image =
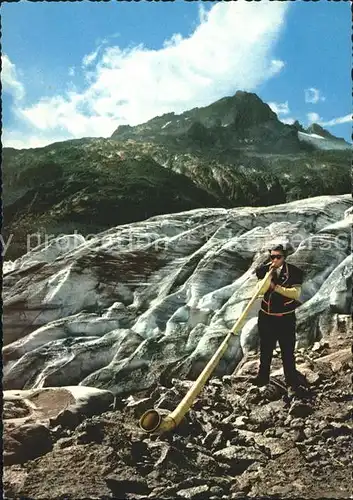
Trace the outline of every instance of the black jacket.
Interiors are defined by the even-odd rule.
[[[294,312],[295,310],[301,303],[300,301],[286,297],[275,291],[269,290],[265,292],[261,305],[261,310],[267,314],[283,314]],[[304,273],[301,269],[285,261],[280,274],[279,277],[274,277],[275,283],[284,287],[292,287],[298,285],[302,285]],[[268,271],[271,263],[270,262],[255,269],[258,279],[262,279]]]

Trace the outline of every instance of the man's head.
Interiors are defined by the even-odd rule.
[[[280,267],[284,263],[286,256],[286,251],[281,243],[277,245],[272,247],[269,251],[271,261],[274,267]]]

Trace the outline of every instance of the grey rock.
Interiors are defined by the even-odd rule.
[[[30,460],[32,460],[45,454],[52,450],[53,446],[52,438],[49,429],[44,425],[32,422],[19,425],[7,424],[4,429],[3,433],[4,447],[3,457],[4,465],[22,464]]]
[[[306,436],[303,430],[304,429],[294,429],[290,431],[289,434],[291,441],[296,442],[296,443],[304,441],[306,438]]]
[[[266,450],[266,454],[267,454],[272,458],[276,458],[285,453],[294,447],[294,442],[290,439],[281,439],[272,437],[268,437],[263,435],[259,433],[255,433],[253,437],[256,444],[260,447],[262,451]]]
[[[127,493],[142,494],[148,494],[150,491],[145,479],[137,476],[136,477],[124,478],[119,477],[119,475],[110,474],[104,478],[107,485],[112,492],[117,498],[125,496]]]
[[[93,442],[98,443],[102,443],[104,436],[104,426],[101,422],[87,419],[78,426],[76,430],[78,433],[76,436],[77,442],[80,444],[85,444]]]
[[[201,486],[205,484],[204,478],[196,476],[191,476],[193,477],[188,477],[179,483],[178,482],[177,488],[180,489],[187,489],[196,486]]]
[[[242,429],[246,428],[249,421],[249,417],[245,416],[238,416],[240,417],[236,417],[235,421],[234,419],[234,424],[236,428]]]
[[[62,438],[58,440],[55,444],[56,447],[60,448],[64,448],[69,447],[75,444],[75,438],[73,437],[68,437],[66,438]]]
[[[273,415],[274,417],[273,410],[268,405],[261,407],[255,407],[250,414],[250,421],[257,426],[260,430],[264,430],[271,426],[274,426]]]
[[[212,486],[209,491],[210,491],[210,494],[217,496],[219,496],[218,497],[223,495],[223,489],[219,486]]]
[[[182,489],[177,491],[176,494],[178,497],[188,499],[198,499],[207,498],[209,492],[209,488],[210,487],[205,484],[186,489]]]
[[[352,435],[352,431],[353,431],[352,425],[348,425],[344,423],[338,422],[333,422],[327,425],[327,427],[321,431],[321,436],[324,438],[329,438],[332,436],[339,436]]]
[[[293,418],[295,419],[291,420],[290,425],[291,428],[296,429],[303,428],[305,425],[305,421],[301,418]]]
[[[202,443],[206,448],[219,449],[225,444],[226,440],[222,432],[215,429],[214,429],[210,431],[209,431],[206,436],[202,439]]]
[[[219,470],[219,465],[217,461],[213,458],[212,457],[201,452],[198,452],[195,460],[200,470],[207,470],[209,474],[210,473],[216,474]]]
[[[295,401],[291,406],[289,410],[289,415],[293,416],[294,417],[299,417],[304,418],[308,416],[313,413],[313,407],[308,404],[303,403],[301,402]]]
[[[285,431],[285,429],[284,429],[280,427],[281,428],[276,428],[275,431],[275,437],[277,437],[277,438],[282,436]]]
[[[225,448],[214,453],[214,457],[219,460],[228,463],[232,466],[232,470],[236,473],[240,473],[246,469],[251,464],[254,462],[264,462],[266,459],[265,455],[255,448],[250,446],[245,448],[236,445],[232,445]]]
[[[152,398],[141,398],[143,399],[134,400],[136,399],[131,399],[126,406],[126,408],[128,408],[132,409],[136,418],[141,417],[144,412],[153,407],[153,402]]]
[[[276,433],[276,429],[272,428],[268,428],[270,429],[266,429],[263,434],[265,438],[266,437],[275,437]]]

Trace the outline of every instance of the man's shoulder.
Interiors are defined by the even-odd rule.
[[[293,264],[287,263],[288,269],[289,270],[289,274],[293,276],[294,277],[298,277],[302,278],[304,274],[304,271],[298,267]]]
[[[267,264],[262,264],[258,266],[255,268],[255,272],[258,278],[259,279],[263,279],[267,272],[268,272],[270,263],[265,263]]]
[[[290,270],[295,271],[302,272],[304,271],[295,265],[287,262],[288,263],[286,263],[289,269]]]

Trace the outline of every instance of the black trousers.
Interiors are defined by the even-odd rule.
[[[280,347],[284,373],[287,385],[294,387],[298,385],[298,378],[295,363],[295,356],[294,354],[296,337],[295,339],[296,321],[295,312],[282,316],[270,316],[260,310],[258,317],[258,327],[260,343],[260,366],[258,376],[266,380],[269,380],[271,363],[274,350],[278,341]]]

